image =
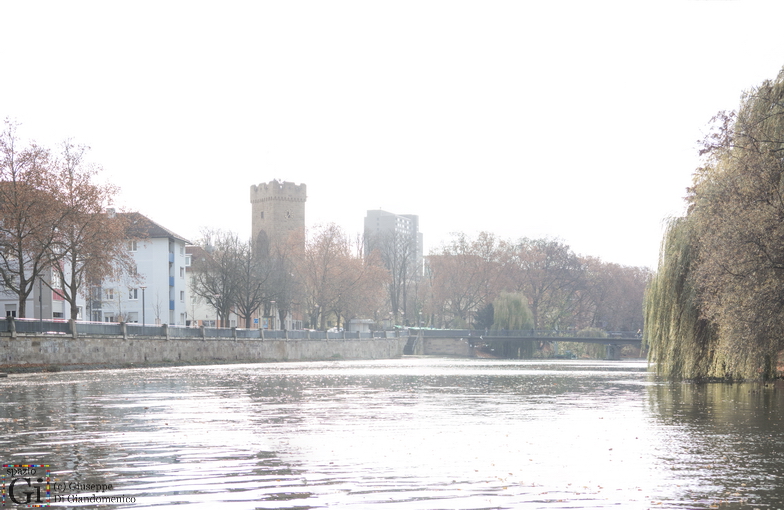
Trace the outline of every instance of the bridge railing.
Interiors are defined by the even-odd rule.
[[[580,337],[579,332],[571,330],[534,329],[522,330],[495,330],[441,329],[411,328],[411,334],[414,335],[421,331],[424,337],[444,338],[465,337],[500,337],[523,338],[562,338],[567,339],[571,337]],[[639,338],[639,333],[631,331],[611,331],[606,333],[606,338]]]

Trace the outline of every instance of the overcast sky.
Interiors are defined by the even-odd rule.
[[[491,231],[503,238],[554,236],[580,253],[627,265],[656,266],[663,219],[682,212],[685,192],[698,161],[697,146],[715,112],[737,108],[742,91],[776,76],[784,64],[784,2],[698,1],[379,1],[132,1],[0,1],[2,64],[0,75],[0,115],[21,122],[20,136],[51,145],[68,138],[91,146],[90,160],[103,165],[105,177],[123,189],[118,205],[138,212],[194,241],[203,227],[222,228],[250,236],[250,186],[276,179],[308,184],[307,226],[335,222],[352,235],[361,232],[366,210],[380,208],[399,214],[419,214],[427,251],[439,246],[455,232]]]

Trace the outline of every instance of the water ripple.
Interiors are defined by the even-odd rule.
[[[49,463],[58,482],[113,484],[111,494],[135,497],[135,503],[103,505],[107,508],[149,508],[179,505],[191,508],[324,508],[329,506],[394,509],[479,508],[714,508],[733,508],[749,502],[761,508],[782,502],[784,467],[777,454],[784,446],[781,392],[775,388],[711,389],[657,382],[647,373],[643,362],[534,361],[406,359],[368,362],[290,363],[18,375],[0,382],[1,453],[7,463]]]

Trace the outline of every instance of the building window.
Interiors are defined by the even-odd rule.
[[[136,252],[138,249],[137,241],[133,240],[135,241],[129,241],[128,246],[128,250],[131,252]]]
[[[114,299],[114,295],[113,290],[112,288],[106,288],[108,289],[104,289],[105,300],[110,301],[112,301]]]
[[[184,267],[180,267],[180,277],[183,278],[185,277],[185,269]]]
[[[129,299],[132,300],[138,300],[138,289],[134,288],[133,289],[129,289]]]
[[[190,267],[191,265],[191,257],[190,255],[186,255],[185,259],[185,263],[186,267]]]
[[[183,302],[185,301],[185,293],[184,291],[180,291],[180,301]]]

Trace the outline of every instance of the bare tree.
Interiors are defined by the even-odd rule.
[[[628,266],[604,262],[597,258],[586,257],[582,259],[585,270],[584,289],[582,293],[581,307],[576,314],[577,329],[589,327],[615,331],[636,331],[643,327],[643,301],[646,287],[651,279],[651,272],[645,268]]]
[[[237,255],[240,242],[236,234],[230,232],[205,230],[202,234],[202,239],[200,243],[207,255],[194,261],[193,271],[192,290],[195,294],[201,297],[211,306],[215,308],[219,321],[226,324],[237,301],[238,277],[239,273]]]
[[[303,288],[300,281],[296,275],[296,257],[302,252],[301,243],[304,243],[304,236],[300,233],[296,233],[283,242],[277,242],[270,247],[268,258],[264,262],[269,267],[269,278],[264,300],[265,314],[272,310],[272,301],[275,301],[275,307],[278,312],[280,324],[285,324],[287,318],[299,303],[303,295]]]
[[[432,254],[428,257],[428,267],[433,303],[436,309],[442,310],[444,324],[469,326],[472,322],[474,314],[489,303],[491,303],[503,288],[502,269],[503,256],[505,243],[499,240],[492,233],[482,232],[474,239],[470,239],[464,234],[456,234],[451,243],[443,247],[440,252]]]
[[[113,185],[96,183],[94,179],[100,169],[83,161],[88,147],[74,145],[69,141],[62,144],[62,152],[56,164],[57,171],[53,176],[57,202],[62,209],[62,214],[58,225],[56,242],[49,247],[49,263],[55,276],[54,281],[59,282],[61,286],[49,286],[69,303],[71,319],[76,319],[78,315],[77,299],[81,295],[86,295],[88,284],[93,281],[100,281],[107,277],[129,272],[133,266],[133,259],[125,246],[130,237],[128,216],[115,214],[113,210],[106,210],[119,190]]]
[[[520,239],[510,253],[510,258],[506,264],[510,280],[514,286],[513,290],[527,296],[532,314],[534,328],[557,328],[573,326],[574,312],[579,308],[584,275],[584,269],[581,261],[568,246],[556,240],[546,239]]]
[[[319,322],[323,330],[328,315],[333,315],[339,325],[342,318],[351,316],[358,313],[371,313],[359,303],[375,302],[374,290],[383,285],[385,272],[380,264],[375,263],[378,259],[363,260],[362,255],[352,254],[352,246],[344,232],[337,226],[333,224],[320,227],[302,244],[294,266],[295,272],[302,283],[306,305],[310,318],[311,326]]]
[[[400,317],[402,308],[402,316],[407,319],[407,308],[409,288],[413,280],[417,275],[416,266],[417,257],[415,240],[409,235],[405,235],[395,230],[383,231],[377,234],[372,234],[369,230],[365,232],[365,243],[367,254],[377,253],[390,276],[386,280],[386,289],[391,310],[396,324]]]
[[[353,255],[342,261],[335,283],[338,289],[337,294],[338,298],[334,306],[334,310],[340,327],[341,316],[345,325],[352,319],[362,317],[370,317],[383,301],[383,292],[384,286],[388,281],[389,276],[376,252],[365,256],[362,250],[364,243],[359,239],[351,246],[357,250]]]
[[[250,328],[253,314],[257,312],[265,300],[270,301],[270,294],[275,266],[273,260],[254,249],[250,241],[244,243],[239,241],[231,247],[226,248],[235,250],[235,259],[237,275],[235,291],[235,305],[237,313],[244,322],[246,328]]]
[[[18,316],[26,317],[26,301],[33,290],[35,282],[51,264],[50,252],[58,236],[57,230],[63,213],[52,187],[53,181],[49,151],[33,143],[25,145],[17,137],[17,124],[6,119],[3,131],[0,135],[0,218],[0,278],[6,290],[18,296]]]
[[[337,225],[332,224],[325,227],[321,227],[309,238],[298,244],[300,251],[296,256],[295,271],[302,284],[305,296],[305,303],[309,316],[311,328],[318,324],[323,330],[326,319],[326,315],[330,312],[337,297],[337,293],[334,287],[334,276],[335,268],[346,255],[347,244],[345,236],[342,231]]]

